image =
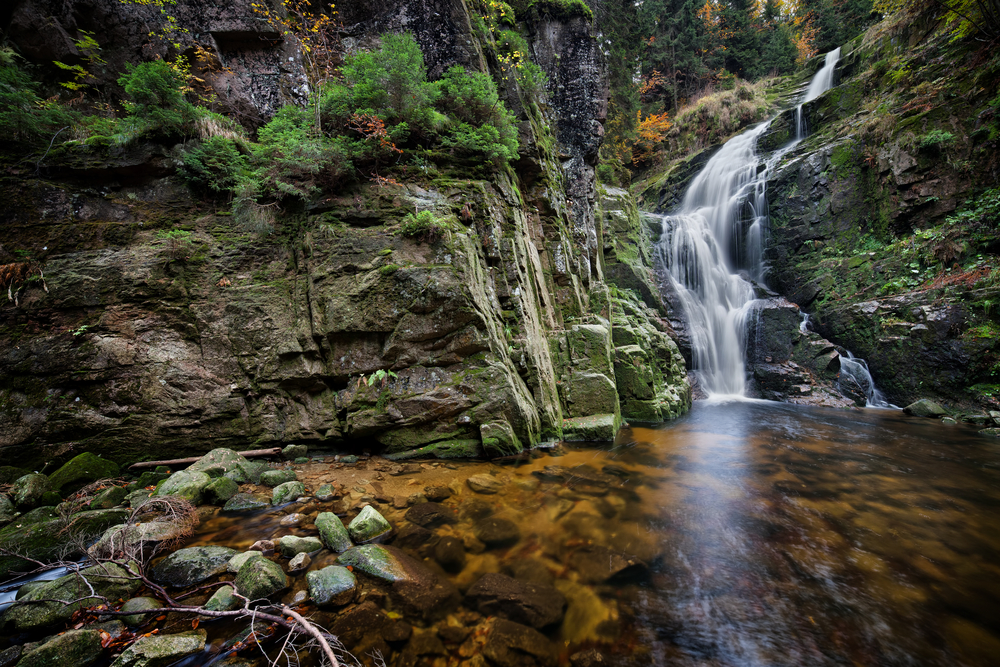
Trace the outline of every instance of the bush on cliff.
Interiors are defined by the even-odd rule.
[[[20,66],[17,61],[18,57],[10,48],[0,48],[0,141],[18,144],[40,143],[43,139],[47,139],[63,127],[72,123],[76,115],[55,101],[42,99],[37,93],[38,86]]]

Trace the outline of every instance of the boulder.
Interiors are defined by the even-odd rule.
[[[318,605],[342,606],[352,601],[355,595],[357,582],[353,573],[345,567],[333,565],[319,570],[307,572],[306,579],[310,597]]]
[[[188,527],[181,523],[170,521],[150,521],[142,523],[114,526],[106,530],[99,540],[88,549],[88,554],[96,558],[113,558],[126,554],[142,552],[150,555],[153,548],[160,543],[184,537],[188,532]]]
[[[930,399],[921,399],[908,405],[903,410],[905,414],[922,417],[939,418],[949,413],[944,408]]]
[[[212,481],[212,477],[203,472],[183,470],[175,473],[160,483],[156,491],[156,496],[177,496],[185,499],[195,505],[201,504],[204,490]]]
[[[114,563],[102,563],[59,578],[35,587],[10,607],[3,618],[6,623],[11,624],[19,631],[27,631],[68,621],[76,610],[95,605],[101,601],[91,596],[95,593],[113,601],[122,598],[128,598],[140,588],[141,582],[126,571],[124,567]],[[73,602],[66,605],[59,602],[41,602],[41,600],[64,600]]]
[[[103,651],[101,633],[95,629],[83,629],[69,631],[49,639],[25,652],[18,663],[18,667],[85,667],[96,661]]]
[[[211,481],[205,488],[203,494],[203,498],[208,504],[223,505],[236,495],[239,490],[238,484],[234,481],[226,477],[220,477]]]
[[[484,474],[477,474],[469,477],[466,481],[467,484],[472,491],[482,494],[494,494],[501,490],[504,486],[503,482],[490,475]]]
[[[70,460],[51,475],[50,480],[53,488],[61,493],[66,494],[73,492],[94,481],[117,477],[120,471],[118,465],[89,452],[85,452]]]
[[[276,469],[272,469],[264,472],[260,477],[260,483],[270,487],[276,487],[288,482],[292,482],[297,480],[297,475],[294,470]]]
[[[187,656],[204,651],[207,636],[205,631],[201,629],[177,634],[143,636],[121,653],[115,661],[111,663],[111,667],[165,667],[178,661]]]
[[[204,608],[209,611],[229,611],[241,608],[243,604],[243,600],[235,596],[235,592],[233,587],[229,585],[225,585],[218,588],[205,604]]]
[[[48,477],[41,474],[31,473],[16,480],[10,490],[14,504],[21,512],[30,510],[42,504],[44,496],[53,490],[52,486]]]
[[[396,548],[378,545],[363,545],[349,550],[338,556],[338,563],[351,567],[368,575],[391,582],[390,594],[396,604],[406,613],[418,616],[428,621],[448,613],[460,603],[460,594],[448,580],[430,569],[424,564]]]
[[[131,598],[124,603],[119,611],[132,612],[136,613],[120,617],[127,625],[134,626],[140,626],[152,619],[157,611],[163,607],[163,603],[156,598],[145,596],[139,596],[141,597]]]
[[[125,521],[129,511],[118,509],[83,511],[66,518],[58,515],[52,507],[40,507],[19,517],[17,522],[9,524],[0,531],[0,549],[6,549],[37,561],[48,562],[52,560],[70,558],[80,552],[72,550],[75,545],[89,543],[99,536],[110,526]],[[20,556],[0,553],[0,581],[13,572],[32,570],[38,565]]]
[[[187,467],[186,471],[192,473],[200,472],[208,474],[211,478],[226,477],[240,484],[249,483],[258,484],[262,472],[268,468],[264,462],[252,462],[233,450],[225,448],[217,448],[204,455],[196,462]]]
[[[307,456],[308,452],[308,446],[303,444],[296,445],[292,444],[287,446],[282,449],[282,456],[287,460],[293,460]]]
[[[288,578],[278,564],[264,558],[248,560],[240,569],[234,581],[237,591],[252,601],[266,598],[288,587]]]
[[[110,509],[122,504],[127,494],[125,487],[110,486],[94,496],[89,505],[90,510],[106,509]]]
[[[237,493],[224,504],[223,511],[228,512],[237,512],[254,511],[271,507],[270,501],[264,497],[247,493]]]
[[[19,644],[16,644],[0,651],[0,667],[14,667],[20,658],[23,652],[23,646]]]
[[[392,530],[392,528],[388,521],[376,510],[370,505],[366,505],[361,511],[350,523],[347,528],[348,532],[355,542],[361,543],[368,542],[386,534]]]
[[[151,578],[158,583],[178,588],[182,588],[194,585],[226,571],[228,563],[237,553],[234,549],[218,546],[198,546],[178,550],[169,555],[152,568]]]
[[[474,527],[474,533],[477,538],[489,547],[503,547],[512,545],[520,539],[520,532],[516,524],[509,520],[497,517],[488,517],[476,523]]]
[[[288,481],[274,488],[272,494],[272,504],[276,507],[287,502],[291,502],[306,494],[306,489],[304,484],[299,481]]]
[[[316,517],[315,524],[324,545],[332,551],[340,553],[350,549],[353,545],[347,530],[340,519],[333,512],[323,512]]]
[[[0,466],[0,485],[9,484],[26,475],[32,473],[32,471],[27,469],[11,466]]]
[[[501,618],[493,619],[482,653],[490,662],[498,667],[529,667],[535,665],[550,667],[556,664],[558,655],[555,647],[543,634],[532,628]]]
[[[323,544],[319,538],[310,536],[308,537],[300,537],[292,535],[286,535],[277,540],[276,546],[281,555],[286,558],[291,558],[300,553],[313,553],[323,548]]]
[[[467,605],[488,616],[497,616],[537,628],[542,628],[559,622],[562,618],[566,603],[566,598],[553,587],[541,584],[527,583],[499,573],[489,573],[480,578],[468,591],[466,595]]]
[[[255,558],[264,558],[263,553],[259,551],[247,551],[242,553],[237,554],[230,559],[227,564],[227,572],[237,574],[244,564],[248,561]]]

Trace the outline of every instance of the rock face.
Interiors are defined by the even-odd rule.
[[[233,242],[232,221],[190,197],[165,158],[135,166],[132,181],[113,181],[99,195],[59,180],[13,182],[0,222],[10,233],[4,247],[49,247],[44,266],[48,292],[26,286],[18,305],[4,304],[0,328],[0,379],[7,390],[0,413],[0,453],[29,463],[61,455],[85,432],[88,448],[124,460],[150,457],[150,442],[179,455],[227,446],[326,440],[377,440],[392,457],[418,449],[441,456],[500,455],[564,434],[564,419],[593,419],[586,438],[612,439],[622,417],[674,418],[688,407],[682,362],[655,292],[639,219],[623,194],[604,207],[592,176],[608,100],[603,58],[592,24],[578,12],[556,17],[532,9],[523,26],[534,59],[549,77],[546,99],[533,98],[499,73],[505,99],[518,116],[521,152],[514,171],[483,179],[381,188],[363,185],[308,206],[300,243]],[[302,60],[242,2],[210,7],[191,0],[171,6],[188,41],[201,34],[231,71],[204,75],[224,107],[268,118],[278,102],[299,98]],[[348,47],[367,46],[385,30],[413,31],[434,77],[455,63],[486,72],[493,62],[465,4],[449,0],[364,3],[353,0],[336,4]],[[157,9],[109,0],[30,0],[17,5],[8,35],[30,58],[73,60],[72,32],[95,21],[107,35],[107,79],[140,49],[139,25],[158,25]],[[416,206],[448,221],[449,231],[431,244],[393,234],[396,223]],[[191,258],[170,259],[155,230],[198,222]],[[368,387],[358,379],[390,368],[395,377]],[[52,23],[59,39],[39,40],[39,25]],[[609,284],[636,291],[612,298]],[[629,345],[614,338],[618,326],[628,330]],[[626,374],[627,396],[615,375]],[[642,349],[616,353],[633,343]]]

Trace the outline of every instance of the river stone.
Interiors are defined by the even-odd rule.
[[[503,488],[503,482],[490,475],[484,474],[477,474],[469,477],[466,481],[467,484],[472,491],[482,494],[495,494]]]
[[[23,645],[17,644],[1,651],[0,652],[0,667],[14,667],[20,658],[23,652]]]
[[[462,540],[449,536],[440,539],[434,548],[434,558],[446,571],[454,573],[459,572],[464,568],[466,559],[464,546]]]
[[[139,488],[145,488],[156,485],[161,481],[168,478],[171,475],[168,473],[152,471],[144,471],[135,482]]]
[[[110,526],[125,521],[129,511],[121,509],[80,511],[69,518],[58,516],[53,507],[40,507],[19,517],[16,523],[12,523],[0,530],[0,549],[22,554],[27,558],[45,562],[73,557],[81,552],[74,550],[77,545],[89,543],[99,536]],[[20,556],[0,553],[0,580],[6,579],[11,572],[31,570],[38,565]]]
[[[48,477],[42,474],[32,473],[16,480],[10,490],[15,506],[22,512],[32,509],[42,504],[43,497],[53,489]]]
[[[995,437],[1000,437],[1000,428],[996,427],[993,427],[979,430],[979,434],[986,436]]]
[[[87,553],[94,558],[115,558],[127,553],[142,551],[148,553],[159,543],[184,537],[188,531],[184,525],[173,521],[151,521],[143,523],[114,526],[106,530],[99,540],[88,549]]]
[[[441,485],[428,485],[430,486],[425,486],[423,491],[425,496],[429,501],[436,502],[444,500],[452,496],[452,491],[447,486]]]
[[[258,510],[271,507],[270,502],[264,497],[246,493],[237,493],[224,504],[223,511],[227,512],[250,511]]]
[[[99,492],[90,502],[89,508],[93,510],[102,509],[110,509],[123,503],[126,496],[126,490],[124,487],[112,486]]]
[[[947,414],[947,410],[929,399],[921,399],[908,405],[903,409],[904,413],[915,416],[923,417],[938,418]]]
[[[176,662],[185,657],[203,651],[205,646],[207,636],[205,631],[200,629],[177,634],[143,636],[123,652],[119,656],[110,667],[165,667]]]
[[[286,558],[291,558],[300,553],[310,553],[315,552],[321,549],[323,545],[320,539],[316,537],[300,537],[292,535],[286,535],[277,540],[277,547],[282,556]]]
[[[282,450],[282,456],[287,460],[292,460],[307,456],[308,452],[308,446],[303,444],[301,445],[293,445],[295,444],[286,446]]]
[[[18,514],[13,503],[7,496],[0,494],[0,527],[9,522],[19,515]]]
[[[259,558],[263,558],[263,553],[259,551],[248,551],[237,554],[230,559],[227,564],[227,571],[234,574],[238,573],[239,571],[246,562],[252,559]]]
[[[256,540],[247,550],[261,552],[264,556],[273,554],[275,550],[275,543],[271,540]]]
[[[208,611],[229,611],[241,608],[244,601],[234,595],[235,591],[233,587],[229,585],[225,585],[220,587],[209,599],[203,606]]]
[[[194,585],[226,571],[228,562],[237,552],[233,549],[220,546],[198,546],[178,550],[169,555],[152,568],[151,578],[158,583],[178,588],[182,588]]]
[[[399,558],[401,551],[389,547],[378,545],[362,545],[347,550],[340,554],[337,560],[340,564],[353,567],[355,569],[371,576],[393,582],[405,579],[408,575]]]
[[[535,629],[501,618],[493,619],[482,654],[498,667],[524,667],[532,665],[550,667],[556,664],[557,652],[552,643],[543,635]]]
[[[392,528],[388,521],[376,510],[370,505],[366,505],[361,511],[350,523],[347,528],[348,532],[355,542],[362,543],[371,541],[391,531]]]
[[[300,552],[291,558],[289,562],[288,567],[290,573],[296,573],[308,569],[312,562],[311,558],[307,552]]]
[[[542,628],[559,622],[562,618],[566,603],[565,597],[553,587],[540,584],[527,583],[499,573],[488,573],[479,579],[466,593],[466,605],[485,615],[497,616],[537,628]]]
[[[288,482],[292,482],[297,480],[297,475],[294,470],[277,469],[279,470],[272,469],[263,473],[260,478],[260,483],[270,487],[276,487]]]
[[[419,561],[394,547],[370,544],[352,548],[337,557],[339,563],[371,576],[391,582],[390,594],[394,602],[404,613],[418,616],[428,621],[448,613],[459,604],[461,597],[454,585]]]
[[[582,583],[592,584],[608,582],[613,583],[620,583],[637,579],[641,579],[648,575],[648,569],[645,563],[636,557],[622,552],[597,545],[591,545],[574,549],[568,559],[569,565],[577,571]]]
[[[81,630],[72,630],[56,636],[24,653],[18,663],[19,667],[84,667],[96,661],[103,651],[101,633],[95,629],[83,629]]]
[[[239,490],[238,484],[234,481],[226,477],[220,477],[215,479],[205,487],[203,494],[205,501],[210,504],[223,505],[236,495]]]
[[[272,504],[276,506],[293,501],[306,494],[306,489],[304,483],[297,481],[290,481],[279,485],[273,489],[272,496]]]
[[[454,521],[455,510],[435,502],[427,502],[416,505],[408,510],[404,516],[406,520],[426,528],[438,526],[444,523],[450,523]]]
[[[144,624],[153,617],[155,612],[163,607],[163,603],[156,598],[145,596],[139,596],[141,597],[131,598],[124,603],[119,611],[132,612],[136,613],[120,617],[125,623],[131,626],[140,626]],[[141,612],[151,612],[149,613],[139,613]]]
[[[212,478],[204,472],[190,472],[185,470],[176,472],[158,485],[156,496],[177,496],[183,498],[195,505],[201,504],[204,489],[212,482]]]
[[[334,499],[337,497],[337,492],[335,488],[332,484],[326,483],[328,484],[323,484],[316,490],[315,495],[318,501],[326,501]]]
[[[520,539],[520,532],[516,524],[509,520],[497,517],[489,517],[478,522],[475,526],[473,531],[476,537],[489,547],[500,547],[512,545]]]
[[[332,551],[340,553],[350,549],[353,545],[349,535],[340,518],[331,512],[323,512],[316,517],[315,524],[324,545]]]
[[[84,452],[69,461],[53,473],[50,478],[53,489],[65,494],[73,492],[94,481],[116,477],[120,474],[118,465],[89,452]]]
[[[200,472],[208,474],[211,478],[226,477],[238,483],[259,483],[261,470],[266,468],[266,464],[251,462],[234,450],[226,448],[218,448],[209,452],[185,469],[188,472],[193,473]]]
[[[310,571],[305,575],[310,596],[317,605],[326,605],[341,606],[353,601],[356,589],[356,578],[352,572],[345,567],[333,565],[319,570]]]
[[[288,587],[288,579],[284,572],[278,564],[264,558],[248,560],[240,569],[234,581],[237,591],[252,601],[269,597],[275,593]]]
[[[141,582],[116,563],[102,563],[64,576],[35,588],[9,608],[3,619],[21,632],[68,621],[76,610],[98,604],[98,600],[91,598],[91,586],[96,593],[112,601],[129,597],[140,588]],[[35,602],[41,600],[70,600],[72,604],[64,605],[58,602]]]

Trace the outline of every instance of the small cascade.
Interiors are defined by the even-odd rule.
[[[796,109],[796,141],[800,141],[805,138],[807,132],[803,111],[804,104],[815,99],[832,87],[837,63],[841,53],[841,48],[839,47],[826,54],[824,66],[814,76]]]
[[[803,137],[802,105],[831,88],[840,48],[827,54],[825,64],[813,78],[799,105],[798,114],[798,135],[795,140],[762,160],[756,150],[758,138],[766,132],[771,121],[765,122],[740,134],[724,144],[693,179],[679,207],[673,214],[662,216],[663,233],[657,247],[658,260],[686,316],[692,345],[692,368],[702,388],[710,395],[744,395],[746,387],[746,349],[748,320],[754,311],[755,285],[764,285],[766,274],[764,255],[768,218],[766,187],[768,173]],[[801,327],[806,328],[808,320],[806,315]]]
[[[893,407],[887,401],[882,393],[877,389],[864,359],[856,358],[847,350],[845,355],[841,355],[840,380],[841,388],[844,393],[850,393],[855,386],[866,396],[866,407]],[[847,383],[853,386],[843,386]]]

